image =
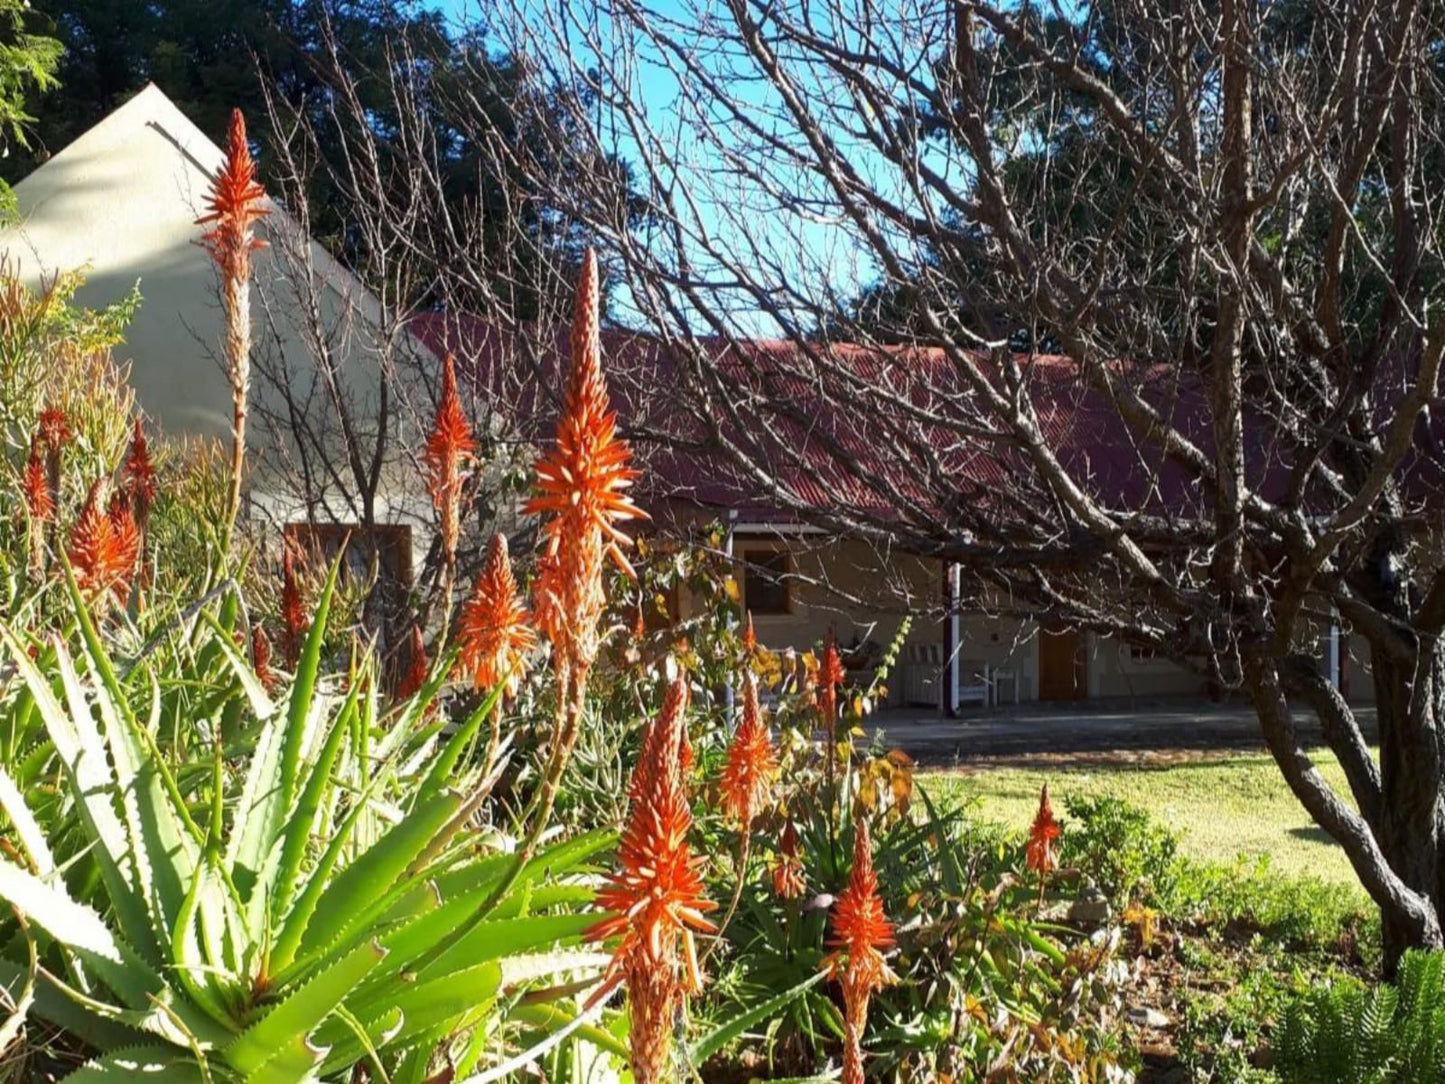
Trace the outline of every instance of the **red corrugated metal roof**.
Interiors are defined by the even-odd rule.
[[[655,338],[610,328],[603,333],[604,364],[622,429],[632,441],[646,471],[638,493],[644,501],[678,498],[756,518],[791,518],[790,506],[765,479],[748,476],[718,445],[721,440],[746,445],[786,493],[807,506],[835,509],[840,503],[868,513],[936,521],[944,499],[1011,514],[1010,491],[1037,484],[1031,464],[1011,436],[999,434],[968,383],[943,351],[913,347],[867,348],[845,344],[799,345],[773,340],[735,344],[702,339],[699,371]],[[1085,386],[1073,361],[1061,356],[1032,356],[1020,362],[1045,442],[1092,495],[1114,508],[1181,516],[1202,509],[1209,500],[1189,474],[1135,434],[1105,397]],[[560,398],[566,355],[566,330],[509,332],[477,317],[422,314],[410,327],[435,353],[453,352],[512,424],[529,440],[547,436]],[[1212,444],[1205,389],[1167,366],[1131,366],[1118,372],[1182,432],[1208,452]],[[1246,423],[1249,486],[1278,495],[1286,482],[1288,464],[1277,424]],[[1445,469],[1425,455],[1423,439],[1411,482],[1422,498],[1445,494]],[[718,382],[708,395],[695,386],[699,379]]]

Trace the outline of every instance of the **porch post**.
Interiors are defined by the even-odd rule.
[[[943,624],[943,665],[941,677],[940,713],[952,718],[957,714],[959,677],[959,640],[960,634],[958,604],[958,566],[952,562],[944,561],[942,565],[943,579],[943,599],[945,612]]]

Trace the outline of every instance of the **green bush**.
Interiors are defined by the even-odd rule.
[[[1068,820],[1061,847],[1061,864],[1082,870],[1118,906],[1133,899],[1150,904],[1164,903],[1172,896],[1178,870],[1176,837],[1166,828],[1153,821],[1147,811],[1120,798],[1108,796],[1085,797],[1071,796],[1064,801]]]
[[[1410,952],[1402,959],[1396,983],[1369,987],[1351,980],[1342,980],[1299,997],[1286,1009],[1276,1040],[1276,1069],[1282,1084],[1442,1084],[1445,1080],[1445,953]]]

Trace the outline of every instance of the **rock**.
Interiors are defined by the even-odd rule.
[[[1086,888],[1072,904],[1069,910],[1069,918],[1071,922],[1088,927],[1100,926],[1110,919],[1112,911],[1108,899],[1096,889]]]
[[[1151,1007],[1137,1006],[1129,1009],[1126,1014],[1129,1022],[1137,1026],[1158,1030],[1167,1029],[1171,1024],[1170,1017]]]

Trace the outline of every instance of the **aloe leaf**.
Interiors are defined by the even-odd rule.
[[[300,947],[302,955],[319,950],[362,926],[389,902],[385,894],[451,819],[462,801],[457,794],[444,794],[418,804],[408,815],[334,878],[325,890],[302,938]]]
[[[751,1028],[775,1015],[814,986],[818,985],[826,976],[825,972],[819,971],[802,982],[783,992],[765,1000],[738,1014],[729,1018],[725,1023],[699,1038],[689,1048],[688,1059],[692,1065],[700,1065]]]
[[[210,1084],[192,1055],[175,1049],[158,1046],[146,1046],[114,1050],[88,1062],[64,1078],[67,1084],[133,1084],[137,1079],[163,1081],[167,1084]]]
[[[160,757],[148,755],[137,739],[135,718],[115,696],[104,680],[93,683],[91,693],[101,716],[129,839],[133,868],[156,927],[156,939],[167,944],[199,859],[195,838],[183,828],[169,791],[159,773]],[[59,650],[57,661],[73,719],[89,714],[87,697],[67,651]],[[93,675],[101,673],[101,663],[94,653],[87,651],[86,662]]]
[[[0,808],[4,809],[26,853],[41,877],[51,873],[55,867],[54,859],[41,829],[11,776],[0,766]]]
[[[111,930],[93,909],[72,899],[60,883],[46,881],[4,859],[0,859],[0,896],[66,947],[118,963],[123,962],[120,947]]]
[[[431,981],[397,984],[386,1004],[369,1012],[357,1012],[371,1034],[381,1022],[390,1020],[393,1012],[401,1013],[402,1025],[382,1048],[405,1045],[418,1036],[445,1025],[495,999],[502,983],[502,968],[493,962],[451,973]],[[339,1049],[345,1033],[338,1021],[330,1021],[322,1034],[327,1040],[335,1037]]]
[[[306,1084],[316,1080],[315,1069],[330,1050],[326,1047],[318,1047],[304,1037],[291,1040],[260,1066],[246,1075],[246,1084]]]
[[[577,1037],[617,1057],[626,1059],[630,1053],[628,1045],[617,1036],[597,1025],[578,1019],[584,1015],[555,1004],[545,1003],[517,1005],[506,1014],[508,1019],[530,1025],[550,1034],[570,1025]]]
[[[309,875],[306,886],[285,918],[271,952],[271,966],[280,978],[290,969],[303,938],[330,882],[331,872],[339,862],[370,799],[371,791],[367,791],[353,806],[347,816],[333,834],[327,848]]]
[[[282,736],[279,780],[281,808],[289,808],[294,797],[300,768],[306,722],[316,686],[329,612],[344,554],[344,548],[333,561],[324,587],[316,606],[316,611],[298,662],[287,708],[286,723]]]
[[[419,788],[419,798],[425,798],[443,789],[451,779],[456,765],[486,720],[497,707],[503,691],[503,683],[498,683],[481,703],[456,730],[436,758]]]
[[[349,728],[349,722],[357,712],[360,684],[354,683],[346,700],[331,725],[331,731],[317,759],[309,768],[309,776],[295,808],[290,811],[283,831],[280,865],[273,888],[273,917],[285,915],[293,900],[302,861],[326,790],[331,784],[331,772]]]
[[[208,960],[201,959],[201,950],[197,933],[199,903],[208,875],[208,866],[204,865],[195,873],[193,882],[180,911],[172,941],[173,971],[187,995],[221,1025],[231,1027],[232,1019],[223,1002],[213,987],[210,975],[214,968]]]
[[[219,620],[203,612],[200,618],[215,632],[212,641],[235,675],[256,717],[260,719],[269,718],[275,710],[275,702],[257,676],[250,661],[244,657]]]
[[[146,1038],[144,1032],[89,1011],[53,980],[52,976],[41,970],[34,993],[33,1014],[63,1029],[91,1049],[104,1051],[143,1044]],[[26,969],[6,958],[0,956],[0,984],[13,1000],[26,979]]]
[[[361,945],[321,972],[308,983],[298,988],[223,1050],[227,1062],[243,1073],[253,1073],[273,1057],[277,1052],[306,1039],[344,999],[385,958],[385,951],[373,942]]]
[[[134,890],[127,833],[112,803],[114,781],[101,739],[88,712],[74,718],[59,702],[49,684],[8,626],[0,624],[0,637],[7,645],[34,701],[68,777],[72,792],[77,796],[76,806],[87,835],[98,845],[91,849],[122,932],[152,964],[158,965],[161,959],[160,944],[141,898]]]

